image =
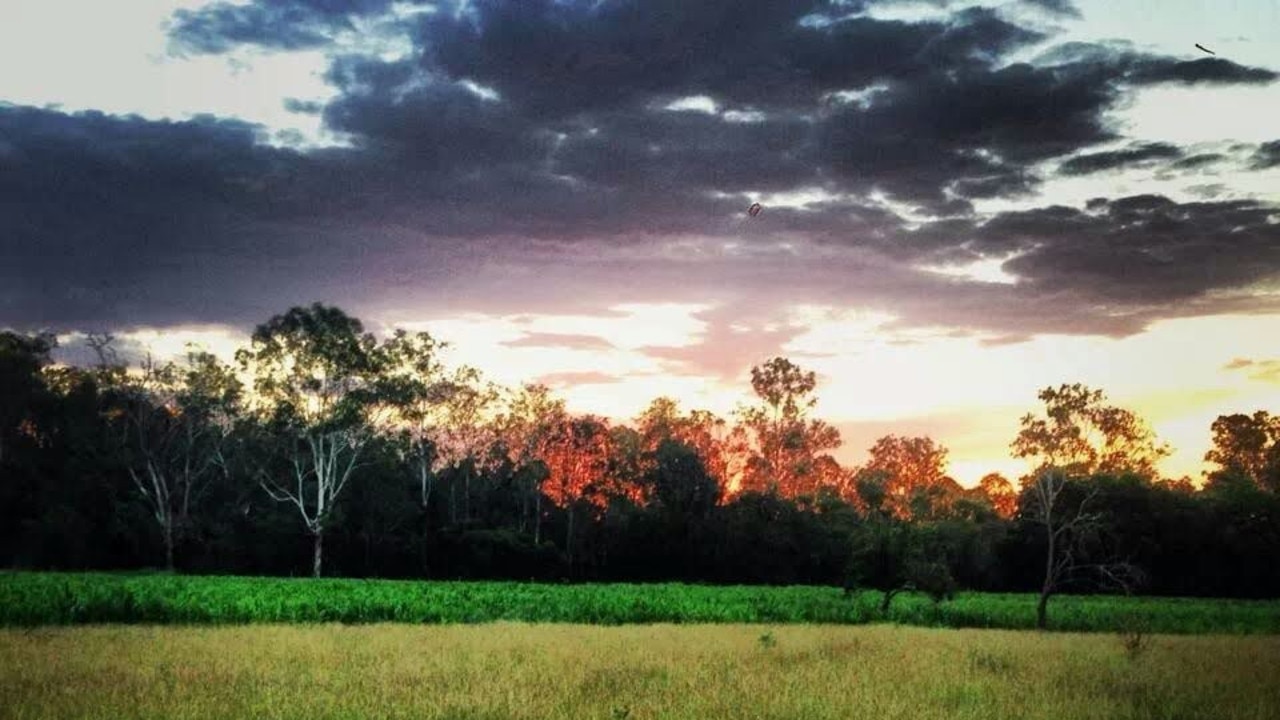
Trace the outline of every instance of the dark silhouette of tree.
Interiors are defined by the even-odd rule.
[[[546,385],[526,384],[506,398],[506,408],[496,421],[498,436],[509,462],[517,468],[527,468],[520,476],[529,482],[521,494],[521,532],[527,528],[527,518],[531,518],[535,545],[541,544],[544,486],[550,475],[550,470],[543,457],[543,450],[553,430],[568,419],[564,401],[553,397]]]
[[[696,448],[678,440],[668,438],[663,440],[653,454],[654,460],[644,481],[651,491],[652,502],[657,509],[671,517],[682,518],[707,519],[720,502],[722,489],[717,481],[707,473]]]
[[[1214,471],[1201,490],[1185,480],[1152,482],[1150,474],[1162,451],[1136,416],[1107,406],[1100,393],[1069,384],[1044,391],[1047,413],[1026,419],[1014,449],[1044,468],[1023,480],[1020,494],[996,474],[967,489],[945,475],[944,450],[927,438],[888,437],[867,466],[848,473],[829,454],[839,437],[813,415],[816,377],[779,358],[756,369],[753,388],[760,402],[731,429],[707,411],[683,412],[673,400],[659,398],[629,426],[571,413],[542,386],[501,390],[470,369],[445,367],[439,342],[425,334],[396,333],[380,343],[335,307],[311,306],[271,318],[240,355],[252,384],[241,405],[222,402],[235,379],[209,355],[203,365],[159,364],[126,374],[107,335],[94,335],[98,365],[74,368],[52,362],[53,338],[0,332],[0,567],[118,569],[153,566],[166,554],[166,534],[144,489],[161,499],[150,473],[164,474],[177,564],[193,572],[288,575],[310,558],[315,573],[320,546],[325,573],[356,576],[550,579],[835,585],[846,579],[892,597],[908,588],[942,601],[956,588],[1041,592],[1040,621],[1045,623],[1052,596],[1075,588],[1126,589],[1142,567],[1145,591],[1157,594],[1273,597],[1280,593],[1280,576],[1267,571],[1280,550],[1280,493],[1266,490],[1273,415],[1225,416],[1215,423]],[[213,473],[182,479],[184,456]],[[216,465],[194,461],[219,443],[225,444]]]
[[[1206,454],[1204,460],[1218,464],[1223,471],[1236,471],[1252,479],[1259,487],[1274,492],[1280,492],[1280,416],[1271,416],[1268,412],[1260,410],[1251,415],[1239,414],[1219,416],[1211,426],[1213,446]]]
[[[1040,527],[1045,544],[1044,571],[1037,604],[1037,628],[1047,628],[1047,607],[1049,599],[1068,581],[1088,572],[1105,584],[1115,585],[1127,591],[1137,584],[1140,574],[1134,565],[1109,558],[1091,561],[1090,551],[1099,551],[1099,535],[1102,529],[1102,513],[1093,505],[1099,491],[1097,486],[1073,482],[1063,470],[1052,469],[1041,472],[1026,488],[1027,501],[1023,510],[1024,518]]]
[[[729,493],[734,455],[740,452],[733,445],[733,438],[725,420],[706,410],[694,410],[687,414],[682,414],[676,401],[668,397],[658,397],[636,419],[635,423],[644,451],[654,454],[663,440],[675,440],[688,445],[696,451],[707,473],[719,484],[721,498],[727,497]]]
[[[20,443],[38,442],[40,431],[36,416],[37,407],[51,400],[48,389],[41,375],[44,368],[51,364],[51,353],[57,346],[56,337],[50,333],[31,336],[5,331],[0,333],[0,397],[5,398],[0,404],[0,468],[9,459],[11,448]]]

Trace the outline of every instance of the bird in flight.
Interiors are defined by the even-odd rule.
[[[1211,55],[1217,55],[1214,52],[1206,48],[1198,43],[1196,42],[1195,47]]]
[[[748,214],[752,217],[756,217],[761,212],[762,208],[761,203],[753,203],[748,209]]]

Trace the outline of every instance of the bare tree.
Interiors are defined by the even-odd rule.
[[[190,530],[193,508],[213,478],[225,470],[224,449],[241,387],[231,371],[209,352],[189,351],[185,369],[172,362],[160,364],[148,353],[135,373],[126,372],[112,349],[110,336],[96,336],[91,342],[103,365],[99,376],[106,389],[116,397],[116,406],[109,414],[120,431],[116,447],[122,452],[125,468],[161,532],[165,555],[165,569],[174,570],[176,537]]]
[[[482,384],[479,370],[464,366],[447,375],[439,357],[440,351],[449,346],[424,332],[410,334],[398,329],[380,348],[383,364],[381,402],[389,411],[383,417],[400,455],[411,469],[419,488],[419,504],[423,514],[422,543],[424,564],[430,531],[431,503],[437,477],[446,469],[460,470],[464,481],[462,504],[464,518],[470,520],[472,474],[490,455],[484,451],[494,442],[494,431],[487,415],[499,395],[492,383]],[[456,523],[458,510],[455,486],[451,485],[449,507],[452,521]]]
[[[1047,628],[1047,607],[1049,599],[1067,582],[1092,574],[1103,584],[1117,586],[1128,592],[1140,579],[1140,573],[1132,563],[1112,560],[1088,562],[1091,548],[1097,556],[1103,515],[1089,508],[1098,495],[1097,487],[1082,488],[1084,495],[1074,499],[1073,484],[1064,470],[1050,469],[1037,475],[1028,488],[1031,501],[1027,504],[1030,520],[1043,527],[1046,542],[1044,575],[1037,605],[1037,628]]]

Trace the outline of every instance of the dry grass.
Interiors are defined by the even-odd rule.
[[[883,626],[623,626],[499,624],[460,626],[365,625],[197,627],[102,626],[0,630],[0,718],[590,718],[638,720],[645,718],[912,718],[1280,718],[1280,637],[1149,636],[1143,654],[1131,656],[1118,636],[983,630],[947,630]]]

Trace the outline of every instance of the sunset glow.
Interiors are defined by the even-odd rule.
[[[970,487],[987,473],[1022,474],[1008,447],[1041,388],[1081,381],[1137,413],[1175,450],[1160,467],[1167,476],[1200,479],[1215,417],[1280,406],[1280,170],[1277,11],[1268,4],[1180,2],[1119,6],[1105,2],[812,3],[772,10],[706,37],[648,38],[645,52],[617,48],[617,34],[643,17],[607,3],[513,6],[460,3],[300,3],[292,15],[269,3],[161,0],[114,5],[20,0],[0,25],[0,66],[30,69],[0,75],[0,175],[15,194],[0,228],[0,327],[57,333],[63,362],[92,363],[85,333],[112,331],[124,356],[178,358],[194,343],[229,361],[257,324],[292,306],[318,301],[343,307],[376,333],[421,329],[450,344],[447,357],[507,386],[542,382],[574,410],[628,423],[658,395],[728,418],[751,397],[750,367],[780,355],[819,375],[817,414],[841,430],[840,462],[856,467],[883,434],[928,435],[949,449],[950,474]],[[1213,59],[1193,49],[1198,40],[1221,50]]]

